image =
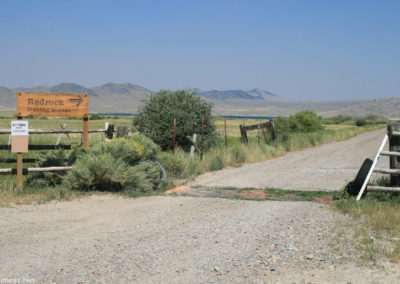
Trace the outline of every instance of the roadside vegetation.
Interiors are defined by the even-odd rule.
[[[354,219],[356,228],[353,240],[357,242],[358,246],[363,258],[367,260],[375,260],[380,256],[384,256],[393,262],[400,262],[400,195],[396,193],[366,192],[360,201],[356,201],[355,197],[346,196],[346,198],[336,201],[332,204],[336,210],[350,216]],[[373,183],[382,186],[390,186],[390,178],[380,178]]]
[[[157,157],[166,169],[170,177],[170,186],[178,185],[186,180],[208,171],[215,171],[227,167],[237,167],[244,163],[250,163],[262,161],[281,156],[291,151],[295,151],[304,149],[335,141],[342,141],[363,133],[385,127],[385,124],[371,122],[359,127],[355,123],[356,119],[339,124],[324,124],[322,119],[317,117],[314,112],[306,111],[290,117],[278,117],[276,120],[276,126],[278,134],[278,138],[273,142],[271,134],[267,134],[267,143],[265,143],[261,130],[250,131],[247,133],[249,142],[248,145],[242,145],[239,128],[240,123],[248,125],[266,122],[263,120],[254,120],[232,119],[227,120],[227,126],[228,146],[225,148],[224,131],[224,118],[214,118],[219,139],[217,145],[206,150],[201,161],[198,151],[195,154],[194,159],[191,159],[188,152],[178,148],[174,156],[171,152],[162,152]]]
[[[341,141],[367,131],[384,127],[382,118],[367,117],[365,125],[347,117],[323,119],[311,111],[304,111],[288,117],[277,117],[276,122],[278,136],[277,140],[272,140],[272,135],[267,133],[266,140],[259,129],[248,133],[249,144],[245,145],[241,143],[239,125],[244,124],[248,125],[266,122],[262,120],[227,119],[227,147],[224,138],[224,118],[211,116],[211,105],[187,91],[161,91],[150,98],[134,120],[132,129],[132,117],[91,115],[89,124],[91,129],[103,129],[106,121],[121,126],[128,126],[132,130],[128,137],[114,139],[106,143],[103,134],[89,134],[89,149],[84,150],[80,147],[81,135],[63,135],[60,144],[72,144],[72,151],[31,151],[22,157],[38,159],[36,163],[24,163],[24,167],[51,166],[73,166],[69,172],[30,174],[24,177],[24,190],[20,192],[15,189],[15,175],[0,175],[1,184],[0,199],[1,204],[48,201],[54,199],[70,199],[98,192],[111,192],[128,196],[138,196],[158,194],[166,188],[170,188],[183,183],[187,180],[207,171],[214,171],[231,166],[235,167],[242,164],[266,160],[282,155],[287,152],[304,149],[333,141]],[[68,129],[82,129],[82,119],[33,118],[28,116],[29,126],[36,129],[57,129],[66,124]],[[192,160],[189,156],[190,141],[186,138],[194,133],[198,134],[197,150],[200,148],[201,134],[201,126],[203,117],[205,122],[205,148],[202,160],[198,150]],[[59,135],[30,135],[30,144],[55,144]],[[10,120],[15,119],[15,115],[3,114],[0,120],[0,128],[9,128]],[[164,166],[169,178],[166,184],[161,181],[161,171],[155,161],[155,158]],[[172,127],[176,118],[176,152],[172,154]],[[15,159],[16,155],[7,151],[1,151],[1,158]],[[1,168],[15,168],[15,163],[0,163]],[[0,144],[8,144],[8,136],[1,135]]]

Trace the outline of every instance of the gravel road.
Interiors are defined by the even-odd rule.
[[[363,264],[352,242],[350,226],[353,221],[331,210],[328,205],[306,202],[251,201],[181,196],[161,196],[132,199],[108,195],[95,195],[90,197],[67,202],[52,202],[42,205],[23,205],[0,209],[0,283],[7,283],[339,283],[396,283],[400,277],[400,265],[388,263],[381,259],[374,263]],[[232,183],[236,186],[274,186],[282,188],[314,189],[317,184],[313,179],[333,178],[317,189],[338,190],[354,173],[366,156],[373,156],[384,132],[378,131],[365,134],[345,142],[331,144],[296,153],[290,153],[284,157],[271,161],[205,175],[196,180],[197,184]],[[237,170],[256,169],[263,167],[259,176],[253,173],[237,179],[234,174]],[[278,167],[283,167],[280,172],[283,183],[278,182]],[[266,178],[271,171],[272,178]]]
[[[265,202],[193,197],[154,197],[131,199],[108,196],[93,196],[85,199],[68,202],[53,202],[43,205],[26,205],[13,208],[1,208],[0,271],[1,284],[13,280],[22,283],[225,283],[395,283],[400,277],[398,266],[384,263],[374,266],[362,266],[357,261],[357,252],[349,246],[345,250],[345,255],[332,253],[332,247],[337,240],[339,220],[344,223],[349,221],[328,209],[324,204],[302,202]]]
[[[237,168],[229,168],[214,172],[209,172],[197,177],[194,182],[187,184],[191,186],[214,187],[251,187],[259,189],[263,189],[267,187],[272,187],[281,189],[334,191],[342,189],[348,182],[354,179],[365,158],[374,158],[383,139],[386,130],[382,129],[359,135],[351,139],[341,142],[334,142],[311,148],[302,151],[290,152],[284,156],[268,161],[244,165]],[[378,166],[385,167],[389,167],[389,160],[386,156],[381,158]]]

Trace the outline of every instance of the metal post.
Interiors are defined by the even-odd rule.
[[[205,121],[203,117],[202,119],[202,134],[201,147],[200,158],[202,161],[203,157],[204,143],[204,123]]]
[[[173,142],[172,140],[173,146],[173,153],[175,156],[176,146],[176,119],[174,119],[173,124]]]

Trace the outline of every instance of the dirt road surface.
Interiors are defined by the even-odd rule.
[[[321,204],[304,202],[265,202],[194,197],[155,197],[128,199],[109,196],[95,196],[69,202],[53,202],[43,205],[29,205],[0,209],[0,226],[1,230],[0,249],[0,278],[3,284],[16,279],[23,283],[67,283],[350,283],[396,283],[400,276],[400,268],[386,262],[364,266],[356,260],[358,256],[357,251],[346,243],[340,247],[344,254],[332,253],[333,248],[338,243],[338,221],[350,222]]]
[[[194,182],[189,183],[189,186],[216,187],[235,187],[240,188],[247,187],[251,187],[259,189],[264,189],[268,187],[295,190],[311,190],[334,191],[340,190],[350,181],[354,179],[365,158],[374,158],[383,139],[386,130],[383,129],[362,134],[346,141],[340,142],[335,142],[296,152],[290,152],[284,156],[268,161],[244,165],[237,168],[230,168],[215,172],[209,172],[197,177]],[[379,163],[381,167],[389,167],[389,159],[383,156]]]
[[[328,205],[306,202],[251,201],[181,196],[161,196],[132,199],[106,195],[96,195],[88,198],[66,202],[52,202],[42,205],[23,205],[0,209],[0,283],[7,283],[397,283],[400,278],[400,266],[379,258],[376,263],[363,263],[360,259],[360,253],[354,246],[349,228],[354,221],[331,210]],[[314,163],[318,163],[318,155],[312,154],[337,144],[335,154],[342,157],[323,169],[336,169],[340,169],[340,160],[347,159],[340,142],[304,151],[315,157]],[[365,139],[379,141],[383,131],[365,134],[343,144],[370,149],[364,143]],[[306,156],[297,159],[299,164],[303,160],[309,169],[317,169]],[[355,170],[364,157],[359,157],[358,161],[349,160],[349,170]],[[368,155],[374,154],[376,146],[375,141]],[[301,188],[312,188],[313,182],[309,185]],[[303,153],[293,153],[295,158]],[[333,185],[325,190],[337,188]]]

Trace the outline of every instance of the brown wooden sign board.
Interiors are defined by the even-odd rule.
[[[16,153],[23,153],[28,152],[28,146],[29,136],[11,136],[11,152]]]
[[[29,115],[39,117],[60,117],[83,118],[88,118],[88,110],[89,98],[88,94],[70,94],[48,93],[34,93],[22,92],[17,94],[17,116],[22,117]]]

